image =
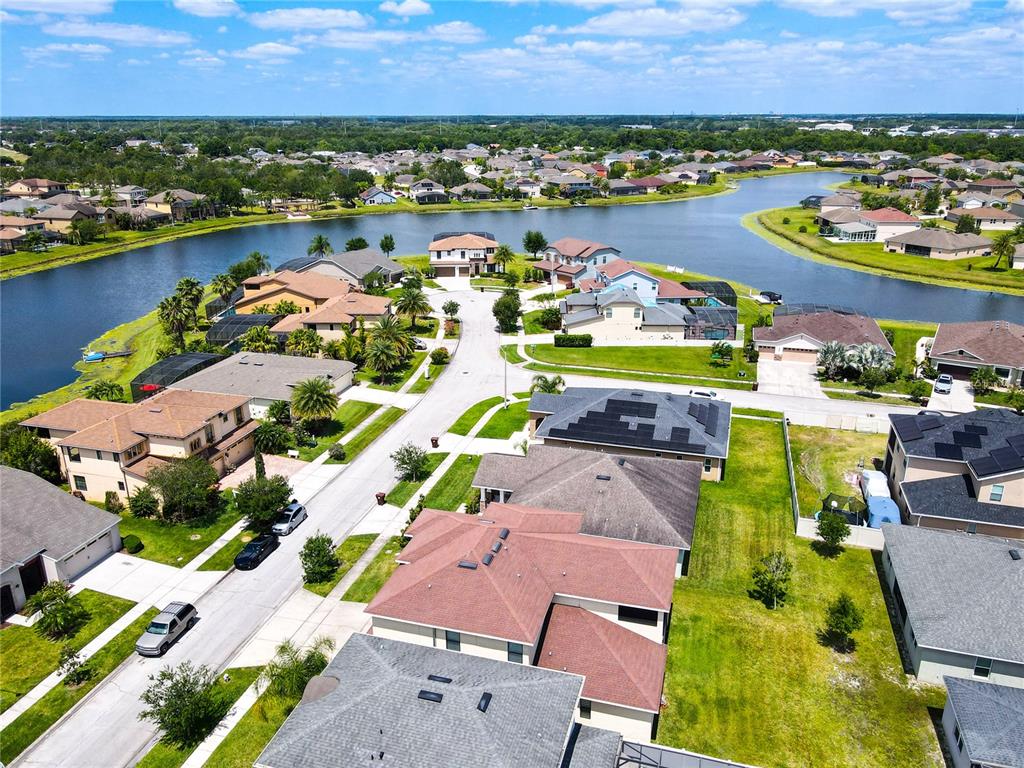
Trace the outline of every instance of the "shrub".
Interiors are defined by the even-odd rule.
[[[271,454],[283,453],[288,447],[290,442],[288,430],[281,424],[274,421],[268,421],[260,424],[254,431],[254,442],[256,449],[262,453]]]
[[[181,522],[202,517],[217,510],[220,503],[220,498],[215,486],[219,478],[216,471],[205,459],[199,456],[194,456],[181,460],[175,460],[165,465],[154,468],[147,475],[147,482],[157,490],[162,500],[162,517],[177,522]]]
[[[303,578],[306,583],[321,583],[327,581],[335,572],[339,565],[331,537],[318,531],[313,535],[307,538],[299,555],[303,570]]]
[[[555,307],[549,307],[542,310],[539,319],[540,325],[546,329],[555,331],[560,329],[562,325],[562,319],[561,312]]]
[[[752,579],[754,583],[754,589],[751,594],[764,603],[767,608],[774,609],[784,603],[787,595],[792,573],[792,563],[782,551],[775,551],[759,559],[752,569]]]
[[[479,491],[476,489],[471,489],[467,496],[465,503],[466,507],[466,514],[474,515],[479,514],[481,505]]]
[[[833,512],[823,512],[820,516],[817,526],[817,534],[824,542],[825,553],[830,555],[838,553],[842,543],[850,535],[850,528],[845,518],[840,514]]]
[[[39,437],[32,431],[20,426],[13,422],[9,422],[0,427],[0,462],[4,465],[32,473],[55,485],[61,483],[61,472],[60,461],[57,454],[49,443]]]
[[[129,499],[129,508],[132,515],[138,518],[150,518],[156,516],[159,512],[159,501],[149,486],[143,486],[134,493]]]
[[[41,612],[41,617],[35,625],[36,631],[54,640],[72,636],[88,617],[88,613],[77,596],[71,594],[69,585],[61,581],[55,580],[47,583],[24,604],[30,613]]]
[[[343,461],[346,459],[347,455],[345,448],[341,443],[333,443],[328,449],[328,454],[331,459],[337,461]]]
[[[334,648],[334,641],[328,637],[320,636],[314,639],[310,647],[301,649],[290,641],[283,642],[276,650],[276,655],[264,668],[262,678],[267,684],[268,689],[274,696],[299,699],[311,678],[323,671],[329,660],[328,655]]]
[[[863,615],[846,592],[842,592],[834,601],[830,602],[826,609],[826,624],[824,634],[826,641],[839,651],[845,651],[852,650],[854,644],[850,636],[854,632],[860,629],[863,625]]]
[[[752,349],[746,352],[746,358],[748,362],[753,363],[757,363],[759,359],[759,351],[756,349]]]
[[[81,655],[68,643],[64,643],[60,649],[57,669],[59,674],[63,676],[63,681],[66,686],[77,686],[88,680],[92,675],[92,669],[85,664]]]
[[[147,719],[156,723],[163,732],[165,740],[176,745],[191,746],[199,743],[208,735],[224,713],[213,692],[214,672],[204,665],[196,666],[186,660],[175,668],[165,667],[156,674],[149,677],[150,685],[143,693],[141,698],[146,707],[139,715],[139,719]]]
[[[797,230],[801,233],[806,233],[807,229],[806,225],[800,225],[799,229]]]
[[[135,554],[142,550],[144,546],[138,536],[131,534],[122,538],[122,547],[130,554]]]
[[[295,443],[298,447],[310,447],[315,445],[315,441],[310,432],[304,424],[300,423],[295,425],[293,429],[293,436]]]
[[[108,491],[105,493],[104,504],[105,511],[115,514],[119,514],[124,510],[124,505],[118,493],[114,491]]]
[[[783,217],[782,222],[785,226],[786,225],[790,224],[790,219],[787,215],[787,217]]]
[[[592,336],[589,334],[556,334],[554,337],[554,347],[581,348],[588,348],[592,346]]]
[[[242,482],[235,491],[234,499],[236,508],[240,515],[248,521],[250,528],[259,531],[269,530],[277,518],[279,513],[291,500],[292,491],[286,478],[280,475],[268,477],[252,477]]]
[[[448,364],[450,360],[450,354],[447,348],[443,347],[439,347],[430,352],[430,359],[432,364],[440,366]]]
[[[931,388],[926,382],[920,379],[915,379],[908,383],[906,387],[906,392],[915,402],[919,402],[929,395]]]

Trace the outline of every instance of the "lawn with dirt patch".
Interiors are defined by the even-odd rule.
[[[349,536],[335,549],[335,554],[339,562],[339,566],[331,578],[323,582],[307,583],[303,584],[306,589],[322,597],[326,597],[350,570],[376,539],[378,534],[370,533]]]
[[[859,476],[861,469],[875,469],[871,459],[884,460],[887,436],[883,434],[864,433],[815,427],[790,426],[789,431],[801,516],[812,517],[821,507],[821,500],[829,493],[854,496],[860,499]]]
[[[347,434],[353,430],[379,409],[380,405],[356,400],[349,400],[342,403],[335,412],[331,420],[318,430],[317,434],[313,436],[316,441],[314,445],[299,447],[299,459],[303,461],[312,461]]]
[[[121,514],[120,532],[122,536],[135,535],[143,542],[143,549],[136,556],[173,566],[180,567],[193,559],[213,543],[241,518],[233,503],[227,502],[220,513],[186,523],[179,524],[152,519],[134,517],[127,511]]]
[[[404,506],[435,471],[449,454],[445,452],[433,452],[427,454],[427,463],[419,480],[400,480],[387,495],[387,503],[400,507]]]

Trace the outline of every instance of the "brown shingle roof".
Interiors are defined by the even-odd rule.
[[[949,211],[947,216],[957,216],[970,215],[976,219],[986,219],[1012,221],[1018,221],[1021,217],[1009,211],[993,207],[984,206],[972,209],[962,208],[955,208]]]
[[[461,235],[455,235],[432,241],[428,247],[428,251],[438,251],[464,249],[496,248],[498,244],[497,241],[471,233],[466,233]]]
[[[896,354],[874,319],[863,315],[851,315],[828,311],[822,312],[776,316],[771,327],[754,327],[753,332],[754,341],[778,341],[802,334],[821,343],[837,341],[848,346],[870,343],[880,346],[890,354]]]
[[[565,237],[554,242],[550,246],[564,256],[583,257],[589,256],[596,251],[601,249],[610,248],[617,251],[617,250],[601,243],[572,237]]]
[[[956,360],[965,360],[957,352],[962,349],[979,362],[990,365],[1003,365],[1017,367],[1024,367],[1024,325],[1001,320],[955,323],[941,323],[938,327],[932,347],[931,356]]]
[[[64,404],[20,422],[22,426],[75,432],[82,430],[108,419],[131,410],[134,406],[128,404],[80,398]]]

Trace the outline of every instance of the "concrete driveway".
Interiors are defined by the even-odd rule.
[[[933,391],[929,398],[928,408],[946,412],[963,413],[975,411],[973,389],[968,381],[954,379],[951,392],[947,394],[938,394]]]
[[[827,398],[822,389],[816,376],[817,366],[813,363],[788,362],[760,359],[757,366],[758,391],[763,393],[785,395],[807,398]]]

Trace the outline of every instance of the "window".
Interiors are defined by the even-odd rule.
[[[967,528],[967,532],[970,534],[977,534],[977,522],[969,522]]]
[[[77,463],[81,462],[81,457],[80,453],[78,449],[73,447],[69,447],[67,453],[68,461]]]
[[[205,438],[207,443],[214,443],[214,430],[212,425],[207,424],[205,428]]]
[[[243,411],[241,407],[235,408],[233,413],[236,425],[241,425],[243,420]],[[334,330],[333,324],[330,329]]]
[[[579,713],[581,719],[591,719],[591,702],[588,700],[580,699],[579,704]]]
[[[709,458],[704,458],[704,465],[703,469],[705,473],[711,472],[712,468],[712,460]]]
[[[634,319],[641,319],[642,315],[642,310],[639,308],[634,308],[634,310],[633,315]]]
[[[118,481],[118,487],[119,491],[126,491],[126,487],[124,482],[122,481]]]
[[[647,626],[657,626],[658,622],[658,612],[653,610],[620,605],[618,608],[618,621],[639,624]]]
[[[524,657],[524,648],[522,644],[510,642],[507,645],[508,661],[515,663],[523,663]]]
[[[1004,490],[1004,486],[1001,484],[997,484],[992,486],[991,485],[989,500],[995,502],[1001,502],[1003,496]]]
[[[992,665],[992,660],[987,658],[977,657],[974,669],[974,676],[984,678],[988,678],[990,674]]]
[[[962,752],[964,744],[961,731],[960,732],[958,721],[954,725],[954,736],[957,748],[959,752]]]
[[[200,448],[202,443],[201,439],[197,438],[189,442],[189,454],[197,452]]]
[[[604,315],[606,319],[611,319],[613,310],[611,308],[607,308],[609,309],[606,309]]]
[[[96,459],[102,461],[103,459],[103,452],[98,450],[94,453],[96,453]]]
[[[452,651],[461,651],[461,636],[459,632],[447,631],[445,631],[446,649]]]
[[[88,489],[86,479],[82,476],[76,475],[73,476],[75,488],[80,491],[87,491]]]

